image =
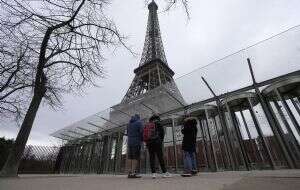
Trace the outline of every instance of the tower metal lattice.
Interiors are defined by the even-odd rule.
[[[152,1],[148,6],[149,11],[147,27],[146,35],[142,55],[139,66],[141,66],[150,62],[157,59],[161,60],[164,64],[167,64],[167,60],[165,54],[161,36],[158,18],[157,11],[158,7],[154,1]]]
[[[145,93],[148,91],[165,84],[169,83],[173,85],[166,85],[171,88],[173,93],[176,98],[184,103],[184,101],[173,79],[174,73],[168,66],[167,61],[165,54],[161,36],[158,18],[157,12],[158,8],[157,4],[153,0],[148,6],[149,11],[147,27],[146,35],[141,59],[139,65],[139,67],[134,70],[135,76],[125,96],[122,101],[122,103],[128,102],[133,98]]]

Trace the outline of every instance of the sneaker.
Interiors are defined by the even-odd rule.
[[[192,177],[192,174],[190,173],[184,173],[180,175],[183,177]]]
[[[164,173],[163,174],[163,178],[169,178],[173,176],[168,172]]]
[[[156,174],[157,173],[152,173],[152,179],[155,179],[157,177]]]

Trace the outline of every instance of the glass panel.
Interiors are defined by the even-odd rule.
[[[243,134],[243,141],[248,158],[252,168],[258,169],[261,168],[263,163],[261,162],[263,161],[262,157],[261,153],[262,154],[257,145],[257,133],[256,129],[252,127],[252,128],[251,132],[249,129],[249,125],[251,125],[251,122],[248,121],[254,121],[250,119],[250,112],[247,110],[243,110],[245,111],[235,113],[239,122],[240,126],[241,133]],[[242,115],[243,117],[244,115],[245,120],[244,122]]]
[[[276,36],[270,39],[249,48],[246,51],[247,56],[251,58],[251,61],[256,78],[258,82],[264,81],[284,74],[299,70],[300,66],[299,62],[300,58],[299,50],[300,44],[300,32],[299,27],[295,27],[286,32]]]
[[[300,116],[298,112],[297,111],[295,106],[297,106],[298,110],[299,108],[296,102],[294,101],[296,105],[294,106],[291,100],[292,99],[290,99],[286,100],[286,101],[289,107],[292,112],[292,113],[296,120],[298,124],[299,127],[300,123]]]
[[[280,125],[281,128],[284,134],[288,134],[288,131],[285,124],[284,125],[284,121],[283,121],[278,109],[276,107],[274,102],[270,102],[270,104],[277,120]]]
[[[300,146],[300,136],[295,127],[296,127],[293,123],[291,119],[288,114],[286,108],[285,110],[281,101],[276,102],[278,103],[281,110],[282,110],[283,114],[286,119],[286,120],[288,123],[293,133],[293,134],[297,141]]]
[[[206,143],[207,158],[208,160],[209,165],[209,169],[213,171],[213,169],[214,171],[216,167],[215,164],[214,155],[213,148],[214,150],[213,144],[211,138],[211,133],[210,135],[211,131],[210,130],[206,119],[202,119],[201,121],[203,129],[205,139]]]
[[[224,161],[225,165],[225,169],[230,169],[232,167],[231,164],[231,163],[228,157],[228,151],[229,151],[226,145],[225,134],[224,130],[222,129],[219,116],[217,115],[215,118],[217,130],[218,130],[220,143],[220,147],[222,151],[222,155],[221,155]]]
[[[226,125],[227,123],[229,133],[229,137],[231,141],[233,146],[234,156],[237,162],[237,167],[242,170],[245,169],[244,160],[241,149],[236,132],[232,119],[231,120],[230,115],[226,109],[225,115],[226,121]]]
[[[287,114],[283,108],[281,103],[277,101],[272,101],[274,102],[271,102],[272,109],[275,114],[279,124],[280,124],[281,129],[284,131],[284,139],[287,144],[288,147],[293,155],[292,155],[299,164],[300,164],[300,151],[299,153],[300,148],[293,131],[292,128],[290,119]]]
[[[210,130],[212,141],[212,142],[214,149],[214,155],[216,160],[217,168],[218,170],[223,169],[225,168],[224,163],[222,156],[221,146],[220,146],[219,142],[219,138],[218,133],[215,122],[213,117],[209,118],[208,119],[208,125]]]
[[[267,145],[274,160],[276,166],[281,167],[287,167],[287,163],[284,158],[283,153],[275,136],[270,126],[266,116],[261,106],[261,104],[257,104],[257,105],[253,107],[255,113],[257,118],[258,118],[259,125],[261,128]]]

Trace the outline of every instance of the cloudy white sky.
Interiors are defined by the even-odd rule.
[[[162,12],[164,0],[157,0],[159,7],[159,19],[164,46],[169,65],[175,72],[175,78],[180,76],[215,60],[287,29],[293,26],[300,24],[300,0],[294,0],[190,0],[190,8],[191,18],[188,22],[182,7],[179,7],[167,13]],[[48,136],[49,134],[74,122],[119,103],[122,98],[125,94],[134,76],[133,71],[138,65],[140,56],[134,57],[127,51],[123,49],[119,49],[113,53],[107,56],[107,60],[105,66],[108,76],[104,79],[99,79],[100,88],[93,88],[87,89],[85,94],[81,97],[70,95],[66,95],[64,99],[64,110],[54,111],[46,107],[43,107],[39,110],[28,144],[43,144],[52,145],[58,143],[57,139]],[[137,53],[141,53],[143,46],[146,27],[148,10],[144,3],[144,0],[114,0],[109,7],[109,14],[115,21],[119,27],[121,32],[129,37],[128,42]],[[0,136],[5,136],[9,138],[15,138],[19,128],[12,122],[4,123],[0,123]]]

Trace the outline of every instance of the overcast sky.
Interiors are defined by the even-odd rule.
[[[176,78],[195,69],[243,48],[287,29],[293,26],[300,24],[300,0],[263,0],[190,0],[190,7],[191,19],[188,21],[182,8],[178,8],[167,13],[161,12],[163,7],[162,0],[157,0],[159,7],[159,19],[164,46],[169,66],[174,70]],[[42,107],[38,112],[28,144],[48,144],[46,145],[58,144],[57,139],[49,137],[49,134],[74,122],[119,103],[126,92],[134,76],[133,71],[138,65],[140,57],[134,57],[127,51],[123,49],[119,49],[113,53],[107,56],[107,60],[105,64],[106,71],[109,75],[104,79],[100,79],[98,83],[102,88],[88,88],[85,95],[81,97],[70,95],[66,95],[64,99],[64,110],[56,111],[51,110],[46,107]],[[109,9],[109,13],[119,27],[121,32],[129,37],[128,42],[137,53],[141,53],[143,46],[145,36],[148,12],[147,8],[144,4],[144,0],[114,0]],[[4,136],[15,139],[18,129],[14,123],[0,123],[0,137]]]

